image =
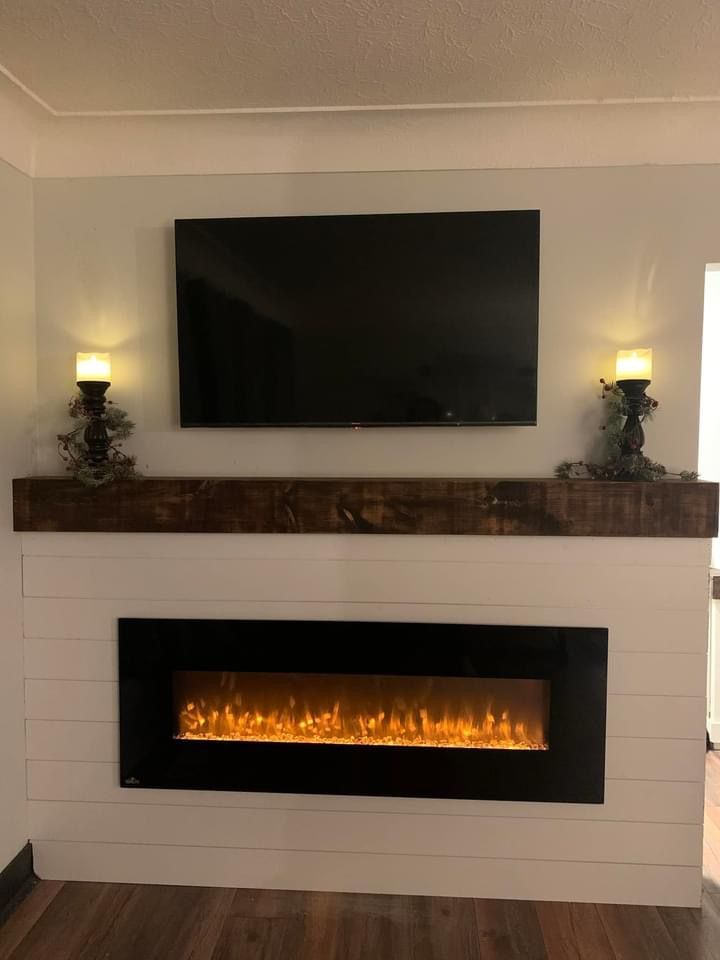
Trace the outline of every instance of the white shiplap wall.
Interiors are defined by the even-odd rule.
[[[701,875],[709,541],[620,539],[180,535],[33,535],[24,535],[25,653],[29,806],[36,870],[46,878],[195,884],[687,905],[700,904]],[[120,789],[118,785],[117,618],[121,616],[402,620],[609,627],[610,635],[606,804],[577,805],[278,795]]]

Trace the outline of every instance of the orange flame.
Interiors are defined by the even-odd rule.
[[[476,714],[466,707],[455,709],[448,705],[439,706],[415,702],[409,703],[397,695],[389,709],[379,708],[373,712],[361,711],[337,699],[323,705],[289,696],[283,705],[264,710],[250,697],[226,691],[224,701],[222,696],[186,698],[180,702],[177,738],[188,740],[224,740],[260,742],[500,749],[531,750],[548,750],[541,717],[512,718],[508,709],[494,711],[491,703]]]

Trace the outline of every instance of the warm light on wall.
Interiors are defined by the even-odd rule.
[[[76,358],[76,380],[78,383],[92,381],[109,383],[111,380],[111,362],[109,353],[86,353],[78,352]]]
[[[616,362],[616,381],[633,380],[652,380],[652,349],[643,348],[639,349],[618,351]]]

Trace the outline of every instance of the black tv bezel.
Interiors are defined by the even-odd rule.
[[[233,217],[218,217],[176,218],[173,223],[174,256],[176,299],[176,332],[178,352],[178,404],[181,429],[237,430],[282,429],[352,429],[425,428],[500,427],[538,426],[539,322],[541,246],[541,210],[537,208],[520,209],[404,211],[289,215],[268,215]],[[299,421],[236,421],[210,422],[191,418],[185,415],[182,384],[183,346],[180,330],[181,299],[179,287],[177,223],[218,222],[229,222],[245,220],[289,220],[334,219],[342,217],[363,217],[428,216],[452,214],[495,214],[536,214],[537,251],[537,287],[538,295],[533,316],[536,332],[534,358],[535,368],[535,397],[534,414],[532,418],[516,420],[463,420],[399,421]]]

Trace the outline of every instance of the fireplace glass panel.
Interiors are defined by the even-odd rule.
[[[544,679],[406,676],[305,673],[193,671],[173,671],[174,737],[180,740],[412,747],[439,747],[504,750],[549,750],[550,682]]]

